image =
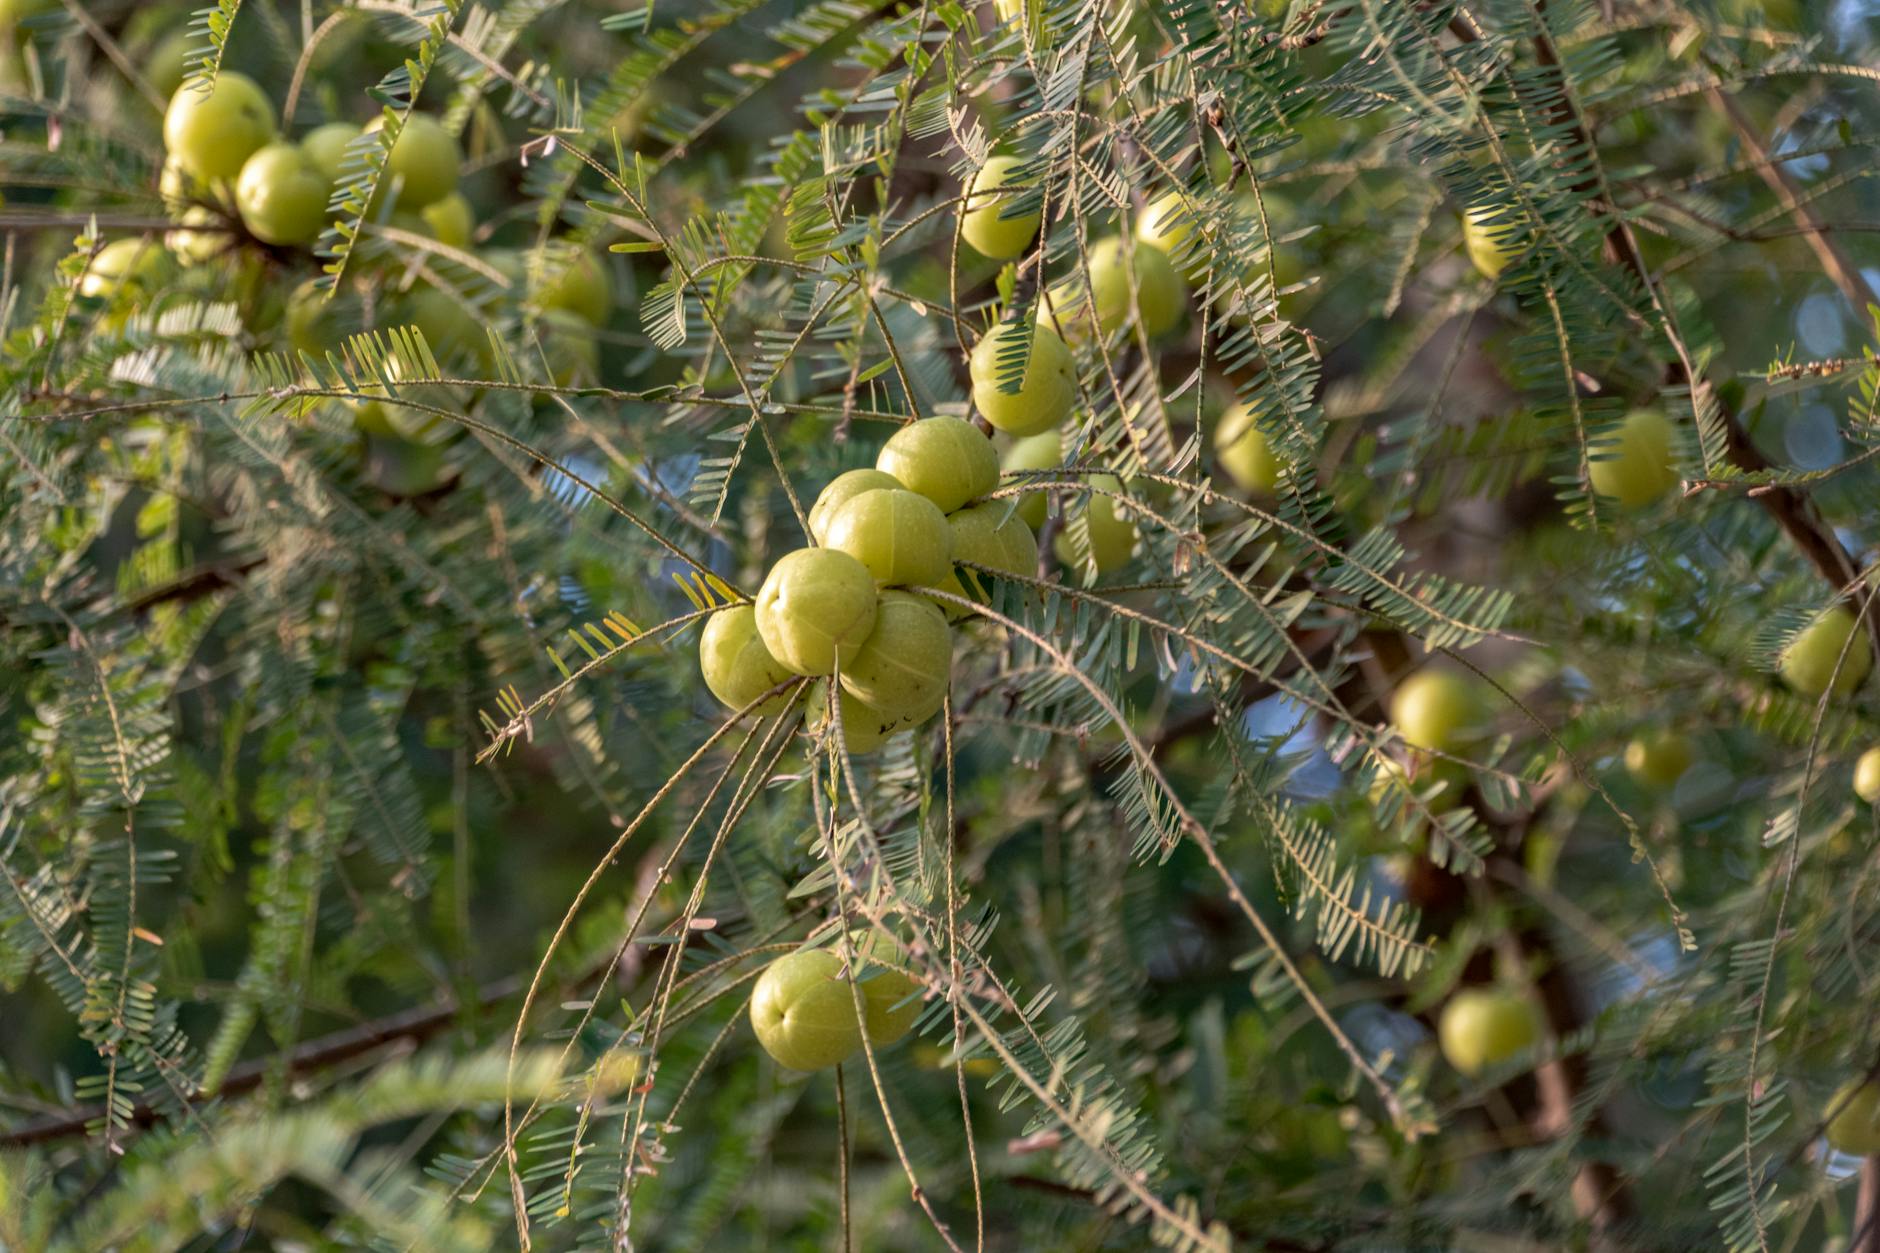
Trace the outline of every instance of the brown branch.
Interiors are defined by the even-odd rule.
[[[1857,1196],[1852,1227],[1852,1234],[1846,1247],[1850,1253],[1880,1253],[1880,1156],[1868,1156],[1863,1160],[1860,1170]]]

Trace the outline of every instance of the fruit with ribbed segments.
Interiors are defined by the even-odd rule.
[[[398,182],[397,203],[401,209],[415,212],[447,196],[456,188],[463,157],[457,139],[431,115],[414,112],[408,116],[393,145],[382,174],[382,184],[394,180]],[[386,120],[382,112],[363,127],[366,132],[379,131]]]
[[[1874,747],[1866,750],[1856,762],[1853,779],[1854,790],[1860,798],[1870,804],[1880,803],[1880,747]]]
[[[1061,433],[1052,430],[1018,440],[1008,449],[1001,466],[1006,473],[1049,470],[1061,467],[1063,458]],[[1016,512],[1034,532],[1043,527],[1047,512],[1046,491],[1039,490],[1023,493]]]
[[[1780,669],[1783,677],[1797,693],[1813,697],[1828,691],[1831,681],[1835,695],[1844,695],[1856,689],[1866,677],[1873,662],[1866,639],[1853,639],[1858,624],[1854,614],[1844,605],[1835,605],[1817,618],[1794,638],[1782,654]]]
[[[360,127],[350,122],[338,121],[320,125],[301,138],[300,147],[307,157],[332,184],[338,184],[348,172],[345,168],[348,147],[362,132]]]
[[[1020,158],[1007,155],[990,157],[974,176],[968,189],[965,212],[961,224],[961,235],[974,249],[990,259],[1003,260],[1019,256],[1036,236],[1042,213],[1037,210],[1011,217],[1001,216],[1015,200],[1018,188],[1014,174],[1024,163]]]
[[[467,198],[460,192],[454,192],[421,209],[420,215],[432,236],[439,242],[455,249],[467,249],[472,242],[475,225],[474,213]]]
[[[948,516],[954,562],[968,562],[1011,574],[1036,578],[1039,552],[1036,537],[1020,513],[1012,511],[1006,500],[993,500],[965,508]],[[939,585],[940,589],[968,599],[985,601],[984,579],[978,572],[958,569]],[[972,610],[949,602],[940,606],[950,620],[956,621],[972,616]]]
[[[794,1070],[813,1071],[841,1063],[862,1048],[862,1027],[841,959],[829,950],[815,949],[790,953],[772,962],[758,978],[752,992],[750,1016],[759,1044],[779,1063]]]
[[[1825,1131],[1830,1145],[1840,1152],[1863,1157],[1880,1154],[1880,1083],[1856,1081],[1842,1087],[1829,1102],[1827,1109],[1831,1115]]]
[[[878,599],[875,579],[864,564],[846,553],[825,547],[800,549],[786,554],[774,564],[759,592],[756,603],[756,622],[759,634],[773,657],[796,674],[816,676],[832,674],[840,661],[846,663],[874,630]]]
[[[860,561],[882,586],[937,586],[951,571],[951,536],[946,516],[929,498],[903,488],[881,488],[856,494],[827,518],[824,546],[846,553]]]
[[[272,103],[254,80],[236,71],[224,70],[219,73],[210,91],[202,91],[198,80],[186,81],[171,98],[165,115],[164,140],[167,151],[192,174],[205,183],[236,178],[247,159],[276,136],[276,118]]]
[[[905,962],[905,954],[898,943],[879,932],[858,928],[849,934],[851,975],[858,980],[864,1003],[862,1023],[869,1044],[876,1049],[893,1046],[906,1036],[921,1013],[920,983],[897,967]]]
[[[1185,284],[1165,252],[1155,246],[1138,242],[1132,247],[1137,304],[1144,332],[1152,338],[1170,330],[1180,321],[1186,291]],[[1100,241],[1089,250],[1088,272],[1098,328],[1105,336],[1125,324],[1131,316],[1129,262],[1125,255],[1125,242],[1118,236]],[[1072,293],[1080,294],[1080,284]]]
[[[1480,205],[1467,210],[1463,218],[1463,239],[1465,251],[1475,267],[1488,278],[1496,278],[1519,252],[1519,245],[1514,235],[1512,214],[1502,205]]]
[[[1088,536],[1089,558],[1099,573],[1106,573],[1127,564],[1133,554],[1138,529],[1113,498],[1101,492],[1121,493],[1122,485],[1113,475],[1089,475],[1087,480],[1098,492],[1091,495],[1083,517]],[[1072,520],[1067,516],[1065,528],[1058,534],[1054,548],[1059,560],[1068,565],[1077,565],[1080,559],[1072,531]]]
[[[929,600],[906,592],[886,591],[880,594],[873,631],[852,656],[845,657],[840,673],[842,688],[875,710],[894,719],[924,720],[942,703],[951,676],[952,634],[941,611]]]
[[[1664,415],[1656,410],[1637,410],[1628,415],[1617,431],[1597,439],[1589,446],[1589,475],[1593,489],[1602,496],[1614,498],[1627,508],[1638,508],[1655,501],[1677,484],[1679,476],[1671,464],[1672,427]]]
[[[163,252],[152,240],[139,237],[115,240],[106,244],[91,258],[78,287],[79,296],[108,299],[126,286],[134,293],[162,270]]]
[[[607,269],[599,257],[585,250],[576,254],[564,264],[546,273],[536,296],[536,302],[542,309],[563,309],[597,325],[605,324],[613,304],[612,280]]]
[[[819,544],[827,543],[827,529],[830,518],[848,501],[865,492],[880,489],[899,489],[904,485],[891,475],[872,468],[859,468],[844,472],[826,484],[813,503],[807,518],[810,532]]]
[[[1237,405],[1224,414],[1217,426],[1215,440],[1217,460],[1233,482],[1245,492],[1266,496],[1273,494],[1278,481],[1279,464],[1266,437],[1253,419],[1247,405]]]
[[[998,453],[986,436],[965,420],[946,416],[937,416],[904,424],[886,441],[877,458],[876,469],[893,476],[908,489],[926,497],[948,514],[998,487]]]
[[[1405,744],[1434,752],[1452,752],[1471,743],[1480,733],[1487,713],[1473,683],[1462,676],[1439,670],[1425,669],[1409,676],[1398,687],[1391,701],[1392,720]]]
[[[1692,764],[1694,756],[1690,741],[1684,736],[1672,730],[1660,730],[1634,738],[1625,749],[1624,764],[1631,777],[1644,787],[1663,790],[1673,787]]]
[[[236,185],[236,204],[246,227],[258,238],[270,244],[295,246],[308,244],[316,239],[327,223],[326,207],[332,189],[329,181],[298,145],[277,140],[256,151],[242,167]]]
[[[1471,1077],[1532,1047],[1541,1038],[1541,1020],[1536,1007],[1528,997],[1507,989],[1468,988],[1456,992],[1444,1007],[1439,1022],[1439,1041],[1443,1054],[1454,1068]]]
[[[1077,397],[1073,358],[1059,335],[1043,322],[1032,325],[1030,349],[1025,351],[1026,324],[1008,321],[992,328],[977,342],[969,360],[974,405],[993,427],[1007,434],[1022,437],[1055,427],[1069,414]],[[1023,372],[1017,392],[1001,390],[1001,380],[1021,367]],[[1022,356],[1016,366],[1005,357]]]
[[[709,618],[701,635],[699,649],[701,671],[709,691],[728,708],[737,711],[778,685],[794,677],[791,671],[773,658],[757,632],[754,606],[740,603],[720,610]],[[789,692],[780,692],[752,710],[758,717],[778,713],[788,702]]]
[[[838,692],[845,749],[850,756],[860,756],[876,751],[895,733],[912,723],[869,706],[839,685]],[[827,680],[819,680],[809,691],[806,725],[813,734],[823,734],[829,715]]]

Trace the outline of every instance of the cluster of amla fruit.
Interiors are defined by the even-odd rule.
[[[753,1029],[761,1046],[779,1063],[794,1070],[812,1071],[838,1065],[863,1049],[864,1037],[871,1048],[891,1047],[908,1033],[921,1012],[920,984],[900,966],[904,956],[899,945],[885,935],[857,928],[834,949],[805,948],[779,958],[766,967],[754,986],[749,1009]]]
[[[1003,500],[980,500],[998,486],[999,460],[991,441],[966,420],[941,416],[908,422],[884,443],[874,468],[847,471],[824,486],[806,519],[815,545],[790,552],[773,564],[753,603],[733,604],[713,614],[700,638],[700,667],[709,690],[728,707],[768,715],[783,711],[792,677],[817,678],[808,698],[811,726],[820,729],[831,711],[827,679],[834,677],[844,746],[851,755],[871,752],[902,728],[917,726],[941,710],[950,680],[952,643],[950,623],[970,614],[969,607],[921,594],[922,588],[969,600],[967,581],[977,582],[976,571],[955,572],[956,562],[1028,577],[1036,572],[1038,549],[1031,527]]]

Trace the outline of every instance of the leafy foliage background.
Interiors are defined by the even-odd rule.
[[[1440,1247],[1817,1248],[1879,1238],[1856,1175],[1819,1137],[1829,1093],[1876,1068],[1875,820],[1847,785],[1853,755],[1876,739],[1874,699],[1800,700],[1773,675],[1780,649],[1819,607],[1845,598],[1880,640],[1875,606],[1874,19],[1864,4],[1026,0],[1021,17],[957,3],[223,3],[197,20],[195,72],[247,69],[304,124],[422,105],[461,132],[484,239],[527,250],[520,279],[469,252],[368,224],[384,150],[342,191],[319,263],[336,290],[324,359],[282,350],[281,298],[316,262],[245,239],[146,293],[78,295],[97,243],[162,228],[160,116],[137,66],[180,9],[72,0],[21,21],[4,100],[0,417],[0,1247],[313,1247]],[[1009,479],[1002,495],[1055,483],[1073,552],[1104,469],[1143,539],[1124,576],[996,580],[957,656],[947,720],[856,762],[777,719],[725,719],[696,677],[698,623],[799,542],[807,500],[910,416],[968,412],[962,349],[999,316],[1019,316],[1163,189],[1179,189],[1199,225],[1176,259],[1195,277],[1184,334],[1084,341],[1067,470]],[[753,1047],[743,1003],[764,960],[845,925],[896,932],[929,993],[916,1040],[806,1081]],[[1390,772],[1389,692],[1427,654],[1493,681],[1497,737],[1442,784]],[[1535,1059],[1473,1081],[1442,1065],[1427,1029],[1450,990],[1500,974],[1542,998],[1553,1030]],[[996,147],[1030,159],[1049,226],[1035,252],[1003,271],[957,241],[960,182]],[[1641,515],[1588,494],[1589,443],[1636,405],[1660,405],[1678,427],[1683,491]],[[623,299],[589,377],[556,384],[557,332],[529,297],[572,247],[602,249]],[[384,392],[459,431],[437,490],[395,496],[340,401]],[[1274,499],[1241,501],[1215,479],[1210,441],[1229,393],[1248,404],[1289,468]],[[491,333],[484,368],[377,314],[419,277],[461,298]],[[1692,736],[1701,760],[1669,796],[1643,792],[1616,762],[1634,733],[1665,726]],[[1520,259],[1490,282],[1460,257],[1461,210],[1508,205]]]

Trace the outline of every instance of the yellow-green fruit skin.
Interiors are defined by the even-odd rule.
[[[581,317],[597,326],[605,323],[611,311],[613,299],[612,282],[607,270],[599,258],[584,250],[562,268],[546,277],[536,297],[538,305],[544,309],[562,309]]]
[[[406,211],[418,211],[455,191],[461,164],[461,150],[455,137],[434,118],[424,113],[412,113],[407,118],[386,161],[385,178],[398,180],[398,206]],[[385,120],[382,115],[370,122],[365,129],[370,132],[379,129]]]
[[[1165,251],[1148,244],[1137,243],[1133,250],[1137,308],[1140,312],[1142,330],[1152,338],[1173,329],[1180,320],[1186,288]],[[1089,250],[1088,271],[1098,328],[1105,336],[1125,324],[1131,314],[1129,278],[1124,240],[1114,237],[1100,241]]]
[[[894,733],[909,725],[907,721],[871,707],[845,689],[838,687],[844,748],[851,757],[871,753],[882,746]],[[821,733],[828,718],[827,680],[820,680],[811,689],[808,704],[808,726],[812,732]]]
[[[1008,449],[1001,466],[1006,473],[1052,470],[1062,465],[1062,437],[1059,431],[1051,430],[1018,440]],[[1016,512],[1034,532],[1043,527],[1047,511],[1046,491],[1038,490],[1024,493]]]
[[[166,231],[164,243],[167,249],[186,266],[208,261],[229,247],[230,238],[221,218],[207,206],[197,205],[184,210],[177,218],[182,228]]]
[[[709,691],[731,710],[740,710],[773,688],[793,678],[793,673],[773,658],[757,633],[754,608],[746,603],[725,608],[712,615],[700,636],[700,669]],[[788,692],[781,692],[753,708],[754,715],[767,716],[778,712],[788,704]]]
[[[869,957],[869,965],[855,964],[863,997],[863,1028],[869,1044],[877,1049],[893,1046],[906,1036],[920,1015],[922,1003],[918,995],[920,985],[912,976],[882,963],[902,960],[899,947],[872,933],[855,946]]]
[[[1616,433],[1594,441],[1589,453],[1601,459],[1589,460],[1589,477],[1595,493],[1615,499],[1628,508],[1640,508],[1657,500],[1678,483],[1678,474],[1671,464],[1672,431],[1667,417],[1655,410],[1637,410],[1628,415]]]
[[[1538,1041],[1542,1032],[1538,1014],[1531,1000],[1517,993],[1498,989],[1464,989],[1454,994],[1444,1008],[1439,1021],[1439,1044],[1448,1062],[1464,1075],[1475,1076],[1489,1067],[1519,1055]]]
[[[218,74],[211,90],[204,93],[196,81],[186,81],[171,98],[165,115],[164,138],[166,149],[193,175],[204,182],[235,179],[249,157],[272,139],[276,132],[275,110],[267,96],[251,77],[226,69]]]
[[[1846,606],[1836,605],[1819,617],[1793,640],[1783,654],[1780,666],[1782,676],[1792,689],[1805,696],[1816,697],[1828,691],[1831,682],[1834,694],[1844,695],[1856,689],[1866,677],[1872,664],[1871,653],[1866,639],[1850,640],[1858,626],[1853,614]]]
[[[942,704],[951,672],[951,632],[941,611],[929,600],[908,593],[891,591],[881,593],[873,632],[840,669],[842,688],[880,713],[896,719],[923,720]]]
[[[1011,511],[1007,501],[995,500],[964,508],[948,516],[954,562],[969,562],[1008,574],[1036,577],[1039,552],[1036,537],[1019,512]],[[983,577],[977,572],[960,569],[951,574],[938,586],[943,590],[971,600],[985,601]],[[940,607],[953,622],[973,615],[971,609],[948,602]]]
[[[1044,21],[1044,0],[995,0],[995,10],[1001,25],[1015,28],[1029,19],[1031,42],[1040,47],[1048,45],[1048,34]]]
[[[475,224],[474,214],[468,201],[460,192],[453,192],[421,210],[420,214],[431,234],[438,242],[459,250],[468,248],[472,241]]]
[[[874,628],[878,599],[875,578],[863,564],[847,554],[826,547],[798,549],[777,560],[759,591],[755,609],[758,632],[773,657],[797,675],[829,676],[864,643]]]
[[[830,518],[851,499],[865,492],[880,489],[901,489],[904,485],[891,475],[872,468],[859,468],[844,472],[826,484],[811,507],[807,520],[811,534],[819,544],[827,544],[827,529]]]
[[[1084,515],[1089,544],[1089,556],[1098,573],[1107,573],[1128,563],[1133,553],[1137,537],[1136,527],[1119,509],[1114,497],[1093,493]],[[1059,533],[1054,547],[1059,560],[1073,566],[1080,560],[1074,540],[1067,528]],[[1091,486],[1102,491],[1120,493],[1123,487],[1115,477],[1108,475],[1093,475],[1088,480]]]
[[[1863,1157],[1880,1154],[1880,1084],[1855,1081],[1846,1085],[1835,1094],[1827,1108],[1834,1112],[1826,1127],[1826,1136],[1831,1146],[1840,1152]]]
[[[324,228],[331,184],[297,144],[275,141],[256,151],[243,165],[236,184],[236,203],[246,227],[257,237],[270,244],[296,246],[312,242]]]
[[[1070,413],[1076,398],[1075,374],[1072,356],[1060,336],[1045,323],[1034,324],[1019,389],[1015,393],[1001,390],[1001,355],[1018,354],[1027,334],[1025,324],[1009,322],[993,327],[975,346],[969,361],[974,405],[992,426],[1007,434],[1022,438],[1056,426]]]
[[[1857,761],[1854,772],[1853,785],[1856,794],[1869,805],[1880,803],[1880,746],[1865,751]]]
[[[480,361],[487,357],[489,350],[487,333],[483,324],[452,295],[433,287],[425,286],[413,294],[405,311],[408,321],[422,332],[434,356],[442,363],[464,358]]]
[[[1466,678],[1446,672],[1426,669],[1411,675],[1398,686],[1391,703],[1392,720],[1401,738],[1410,746],[1435,752],[1452,752],[1469,744],[1477,736],[1484,713],[1473,686]]]
[[[190,54],[195,44],[195,38],[186,28],[170,32],[158,41],[146,58],[143,69],[144,76],[156,93],[167,101],[182,86],[190,67]]]
[[[1020,157],[992,156],[975,174],[967,191],[966,210],[961,222],[961,236],[977,251],[992,260],[1010,259],[1023,253],[1036,234],[1041,221],[1041,212],[1035,211],[1011,217],[1001,217],[1002,212],[1013,202],[1018,187],[1012,193],[994,194],[1014,184],[1014,172],[1024,164]]]
[[[877,457],[876,469],[893,476],[908,489],[926,497],[947,514],[997,488],[999,468],[998,455],[990,440],[967,421],[947,416],[936,416],[905,424],[887,440]]]
[[[153,241],[141,238],[115,240],[106,244],[92,257],[78,286],[79,296],[108,299],[128,283],[134,289],[143,281],[154,275],[162,264],[162,252]]]
[[[749,1015],[759,1043],[777,1062],[791,1069],[810,1072],[839,1064],[861,1048],[862,1028],[848,981],[843,977],[841,959],[827,950],[807,950],[786,955],[771,963],[759,977],[753,989]]]
[[[1159,249],[1173,257],[1180,246],[1189,238],[1195,228],[1192,212],[1179,193],[1170,192],[1151,203],[1137,218],[1136,237],[1139,242]]]
[[[297,286],[288,296],[284,318],[285,331],[289,344],[297,351],[319,356],[337,347],[338,335],[330,305],[315,279],[309,279]]]
[[[937,586],[951,570],[951,535],[945,515],[930,499],[902,487],[864,491],[841,506],[827,521],[825,547],[849,554],[867,567],[878,583],[884,586]]]
[[[1463,216],[1463,236],[1465,251],[1476,269],[1490,279],[1497,278],[1517,253],[1518,248],[1512,238],[1511,216],[1503,207],[1485,205],[1470,208]]]
[[[1670,789],[1689,768],[1695,758],[1688,738],[1671,731],[1660,731],[1632,739],[1625,749],[1624,764],[1630,776],[1642,786],[1655,789]]]
[[[1240,404],[1223,416],[1217,428],[1215,443],[1217,460],[1229,477],[1242,491],[1263,496],[1272,496],[1278,482],[1279,464],[1266,437],[1253,420],[1249,408]]]
[[[339,121],[323,124],[301,138],[300,147],[306,156],[331,184],[338,184],[346,174],[345,164],[348,147],[361,133],[361,128],[349,122]]]

